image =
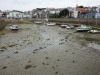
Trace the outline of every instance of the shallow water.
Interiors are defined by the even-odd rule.
[[[100,45],[95,43],[90,43],[88,44],[87,45],[87,46],[95,49],[100,50]]]

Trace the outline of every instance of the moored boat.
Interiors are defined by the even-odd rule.
[[[83,25],[75,29],[78,31],[87,31],[91,30],[91,27],[83,26]]]
[[[48,25],[46,26],[52,26],[56,25],[56,23],[50,22],[46,24]]]
[[[68,26],[66,25],[61,25],[62,28],[66,28]]]
[[[18,25],[9,25],[9,29],[14,30],[19,30],[19,29]]]
[[[100,30],[91,30],[87,32],[94,33],[100,33]]]
[[[67,25],[61,25],[62,29],[63,28],[71,29],[75,27],[69,24],[65,24]]]
[[[35,24],[42,24],[42,22],[40,21],[35,21]]]

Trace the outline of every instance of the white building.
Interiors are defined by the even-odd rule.
[[[95,14],[95,18],[100,18],[100,5],[99,5],[96,10],[98,12]]]
[[[99,5],[96,10],[98,12],[100,12],[100,5]]]
[[[31,17],[31,13],[18,11],[13,10],[15,11],[11,11],[7,14],[7,18],[10,19],[20,19],[27,18],[31,18],[30,15]]]
[[[98,12],[95,14],[95,18],[100,18],[100,12]]]
[[[74,10],[73,11],[73,16],[74,18],[78,18],[78,11]]]
[[[14,19],[19,19],[23,18],[23,12],[19,11],[10,11],[7,15],[8,20],[9,18]]]

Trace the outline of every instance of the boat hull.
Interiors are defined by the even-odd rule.
[[[91,30],[88,32],[93,33],[100,33],[100,31],[96,30]]]
[[[77,29],[77,32],[85,32],[89,31],[89,29]]]
[[[57,24],[55,23],[47,23],[47,26],[55,26]]]

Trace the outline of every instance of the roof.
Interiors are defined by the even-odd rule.
[[[88,12],[88,9],[86,8],[76,8],[77,11],[82,12]]]
[[[14,10],[9,12],[17,12],[24,13],[22,11]]]

